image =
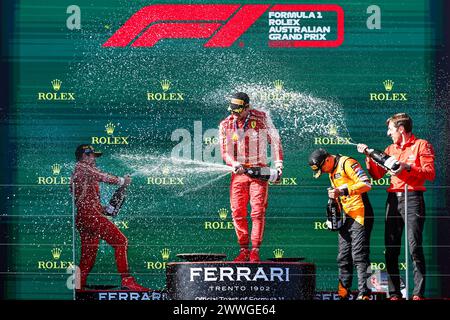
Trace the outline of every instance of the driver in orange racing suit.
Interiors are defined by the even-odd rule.
[[[275,167],[280,178],[283,167],[283,154],[280,139],[277,131],[265,112],[250,109],[249,98],[246,93],[238,92],[232,96],[228,111],[232,113],[219,124],[219,136],[222,157],[226,164],[233,167],[230,189],[230,202],[235,229],[241,250],[234,261],[259,261],[259,249],[262,242],[265,223],[265,212],[267,207],[268,181],[263,181],[245,174],[245,169],[251,167],[267,167],[267,143],[271,144],[271,152]],[[247,207],[250,200],[251,210],[252,229],[251,233],[252,251],[249,250],[249,235],[247,217]]]
[[[75,154],[77,162],[73,173],[71,179],[70,187],[75,196],[75,202],[77,209],[76,226],[80,234],[81,244],[81,254],[79,267],[81,276],[80,283],[81,289],[85,289],[87,278],[95,263],[97,253],[100,239],[104,240],[114,248],[115,252],[115,258],[118,270],[122,278],[122,288],[135,291],[148,291],[149,289],[139,285],[129,273],[127,257],[127,251],[128,241],[124,234],[119,230],[117,226],[104,215],[104,209],[101,204],[100,199],[99,182],[120,185],[127,185],[131,183],[131,179],[129,176],[119,177],[102,172],[96,168],[96,157],[102,156],[102,153],[95,151],[93,147],[89,145],[81,145],[77,147]]]

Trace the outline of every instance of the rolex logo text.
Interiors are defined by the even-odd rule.
[[[164,166],[161,171],[162,172],[162,176],[147,177],[147,184],[150,185],[184,185],[184,177],[175,177],[169,176],[170,172],[170,169],[166,166]]]
[[[59,92],[61,88],[62,84],[62,81],[58,79],[55,79],[51,81],[53,92],[38,92],[37,97],[38,100],[43,101],[62,101],[75,100],[75,93],[69,92]]]
[[[51,171],[52,175],[44,176],[38,176],[37,179],[37,184],[42,185],[68,185],[70,182],[70,177],[60,175],[62,169],[61,165],[60,165],[56,163],[51,166]]]
[[[94,145],[128,145],[129,143],[129,136],[115,136],[114,134],[116,127],[117,126],[110,122],[105,125],[105,128],[106,136],[97,136],[91,137],[91,144]]]
[[[328,126],[328,127],[326,136],[319,137],[315,137],[314,140],[314,144],[317,145],[344,145],[351,144],[351,138],[346,138],[340,137],[336,125],[332,124]]]
[[[51,253],[52,259],[47,261],[43,260],[42,261],[38,261],[38,269],[45,270],[65,270],[70,267],[73,267],[73,262],[71,261],[64,261],[60,260],[62,252],[62,249],[56,247],[51,250]]]
[[[222,208],[218,210],[218,212],[219,220],[213,221],[205,221],[204,224],[204,229],[207,230],[232,230],[234,229],[234,225],[232,221],[227,221],[227,218],[229,213],[227,209],[226,208]]]
[[[391,92],[393,91],[395,82],[391,80],[384,80],[383,83],[384,88],[386,92],[374,93],[369,93],[370,101],[406,101],[408,100],[407,93],[401,92]]]
[[[265,92],[261,92],[258,97],[263,101],[283,102],[287,102],[295,99],[295,95],[294,93],[286,92],[284,89],[284,82],[281,80],[274,80],[273,85],[275,90],[269,90]]]
[[[178,92],[171,92],[172,83],[169,80],[165,79],[160,81],[162,92],[147,92],[147,100],[150,101],[184,101],[184,93]]]
[[[297,177],[282,177],[278,183],[275,183],[269,182],[269,185],[280,186],[296,186],[298,185],[297,181]]]
[[[162,259],[162,261],[147,261],[146,264],[146,268],[149,270],[162,270],[166,268],[167,261],[169,260],[171,251],[167,248],[163,248],[160,252]]]

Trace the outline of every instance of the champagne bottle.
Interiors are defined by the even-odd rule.
[[[378,150],[367,148],[366,151],[369,157],[378,164],[382,167],[387,170],[391,170],[395,171],[396,170],[400,167],[400,164],[394,157],[390,156],[383,152]]]
[[[277,170],[267,167],[251,167],[245,169],[245,174],[253,178],[259,179],[265,181],[273,182],[277,182],[279,181],[281,177],[279,175]]]
[[[122,206],[126,196],[126,188],[128,188],[124,185],[122,185],[115,191],[107,206],[105,208],[105,215],[114,217],[117,216]]]
[[[342,225],[342,215],[341,206],[339,202],[335,199],[329,197],[328,203],[327,206],[327,219],[326,224],[329,230],[334,231],[336,231],[340,229]]]

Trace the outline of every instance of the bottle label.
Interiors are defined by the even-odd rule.
[[[110,204],[106,206],[105,209],[106,212],[111,215],[114,211],[116,209],[111,205]]]

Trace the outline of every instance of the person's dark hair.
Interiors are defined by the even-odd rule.
[[[386,120],[386,125],[389,125],[389,122],[392,122],[397,129],[399,126],[403,126],[406,132],[408,133],[412,131],[413,123],[411,118],[408,114],[404,113],[397,113]]]

